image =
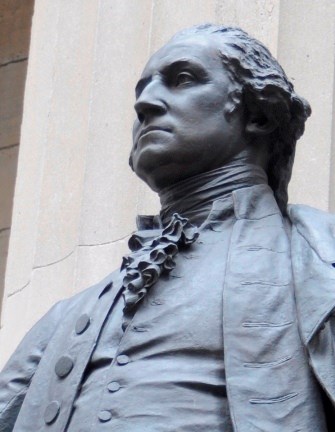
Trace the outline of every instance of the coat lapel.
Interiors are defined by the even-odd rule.
[[[229,403],[235,432],[263,431],[280,432],[284,430],[303,430],[324,431],[321,402],[301,342],[297,323],[291,267],[290,244],[283,219],[269,187],[264,185],[247,188],[233,192],[234,206],[237,220],[233,229],[224,289],[224,306],[223,321],[225,363]]]

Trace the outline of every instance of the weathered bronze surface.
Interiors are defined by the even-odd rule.
[[[296,142],[302,134],[310,109],[308,102],[297,95],[281,67],[265,47],[240,29],[213,25],[202,25],[180,32],[150,58],[136,87],[136,109],[130,164],[135,173],[159,194],[162,207],[159,215],[138,217],[138,230],[129,240],[130,254],[123,258],[120,268],[94,287],[56,305],[28,333],[0,375],[0,432],[49,431],[86,432],[90,431],[149,432],[196,431],[205,432],[321,432],[334,430],[335,358],[333,353],[335,296],[335,265],[334,216],[305,206],[287,206],[287,188],[291,175]]]

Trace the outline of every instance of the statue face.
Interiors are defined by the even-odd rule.
[[[220,60],[218,47],[220,40],[216,35],[197,35],[182,37],[170,42],[152,56],[146,66],[136,87],[136,100],[135,107],[138,117],[134,124],[133,133],[132,163],[135,172],[141,178],[155,191],[197,174],[217,168],[237,157],[246,149],[243,115],[239,110],[228,116],[226,113],[232,102],[228,96],[236,87],[229,77]]]

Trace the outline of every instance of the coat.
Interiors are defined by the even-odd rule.
[[[333,352],[335,296],[335,216],[304,206],[289,206],[290,224],[283,219],[268,186],[261,185],[233,192],[236,220],[233,230],[225,279],[223,330],[225,345],[225,362],[228,398],[235,432],[281,432],[285,430],[326,431],[323,420],[313,426],[310,419],[322,418],[321,400],[318,395],[318,384],[322,387],[331,402],[335,404],[335,357]],[[99,334],[122,284],[120,272],[116,271],[97,285],[55,305],[28,333],[11,358],[0,376],[0,431],[61,431],[65,430],[85,368],[96,345]],[[299,423],[305,415],[307,420],[299,430]],[[290,246],[285,233],[289,226]],[[286,291],[291,285],[295,291]],[[297,416],[302,408],[305,414]]]

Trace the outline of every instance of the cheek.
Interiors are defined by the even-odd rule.
[[[204,94],[200,94],[197,102],[197,106],[201,109],[205,111],[210,112],[214,115],[219,112],[223,112],[224,108],[228,101],[227,95],[222,93],[222,89],[215,87],[208,91]]]
[[[222,98],[214,98],[200,100],[196,108],[197,112],[197,119],[200,123],[205,124],[211,124],[212,129],[217,129],[220,125],[225,123],[224,108],[224,104]]]
[[[216,102],[208,103],[208,101],[204,102],[200,101],[196,106],[187,107],[176,116],[179,131],[181,135],[202,135],[200,136],[215,134],[223,127],[224,129],[225,119],[221,104]]]
[[[171,104],[171,108],[174,112],[176,117],[187,119],[197,118],[205,120],[205,117],[220,115],[223,115],[225,106],[228,102],[227,95],[221,93],[221,89],[211,87],[211,88],[206,91],[202,88],[196,88],[177,96]]]

